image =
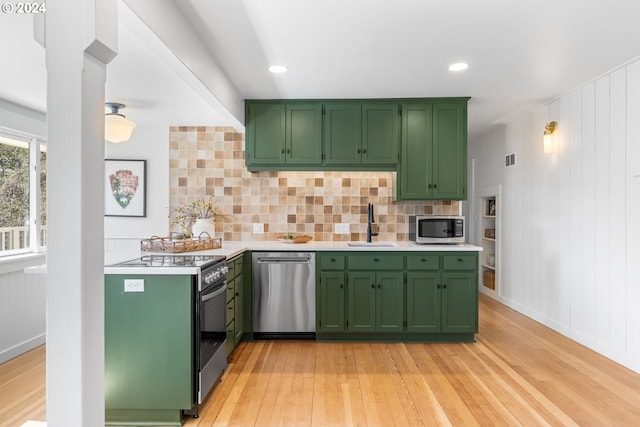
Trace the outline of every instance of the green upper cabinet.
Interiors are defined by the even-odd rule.
[[[398,162],[399,138],[399,116],[397,103],[372,103],[372,104],[362,104],[362,163],[367,164],[389,164],[396,165]]]
[[[322,162],[322,106],[317,104],[286,104],[286,129],[285,164],[313,165],[320,165]]]
[[[466,200],[467,160],[467,98],[461,98],[456,101],[448,100],[440,102],[406,103],[402,105],[401,144],[400,181],[398,191],[398,198],[408,200],[438,199],[453,200]]]
[[[361,103],[352,103],[342,102],[340,103],[329,103],[324,105],[324,135],[325,163],[332,165],[343,165],[356,164],[360,162],[361,154]]]
[[[468,98],[406,98],[402,99],[270,100],[247,100],[245,104],[246,128],[246,164],[249,171],[272,170],[358,171],[397,171],[400,175],[397,193],[399,199],[412,200],[442,199],[447,200],[466,200],[467,106]]]
[[[268,104],[258,103],[248,105],[246,113],[247,120],[246,135],[246,157],[247,165],[252,164],[258,165],[279,164],[284,163],[286,146],[285,141],[285,105],[281,103]]]
[[[271,103],[253,103],[247,105],[246,150],[246,158],[247,166],[310,165],[320,165],[322,161],[322,106],[314,103],[288,103],[275,102]]]
[[[397,103],[369,103],[365,104],[357,102],[334,102],[324,104],[324,135],[325,165],[351,165],[355,167],[362,165],[385,165],[396,166],[398,162],[399,136],[399,116]]]

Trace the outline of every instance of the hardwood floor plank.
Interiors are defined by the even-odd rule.
[[[480,330],[474,343],[333,343],[302,341],[258,341],[241,343],[231,357],[227,371],[200,409],[200,418],[184,417],[184,427],[241,426],[501,426],[636,426],[640,417],[640,375],[609,360],[489,298],[480,295]],[[43,347],[0,365],[0,427],[17,427],[28,419],[43,420],[46,415],[45,392],[45,352]]]
[[[442,345],[441,344],[415,344],[407,345],[422,374],[429,385],[451,424],[455,426],[461,425],[468,426],[478,426],[479,424],[460,395],[457,393],[449,380],[445,371],[443,371],[444,366],[438,363],[439,358],[434,350],[434,346]]]

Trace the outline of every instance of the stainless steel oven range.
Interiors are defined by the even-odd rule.
[[[202,403],[224,371],[227,367],[226,356],[226,275],[228,268],[225,256],[211,255],[189,255],[149,254],[132,260],[116,264],[120,267],[160,267],[168,269],[178,267],[199,267],[199,274],[194,275],[195,294],[194,344],[194,400],[193,407],[183,412],[198,417],[198,404]],[[167,349],[167,351],[179,351],[179,349]]]
[[[226,275],[228,269],[225,256],[220,258],[201,269],[199,286],[196,305],[196,345],[197,389],[197,403],[201,404],[227,367],[226,354],[226,290],[227,286]]]

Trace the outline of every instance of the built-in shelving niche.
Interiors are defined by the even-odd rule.
[[[500,294],[500,186],[482,188],[480,192],[478,203],[479,208],[478,215],[478,241],[483,250],[480,254],[480,265],[479,290],[484,293],[495,298]]]

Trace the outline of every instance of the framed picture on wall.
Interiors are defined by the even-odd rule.
[[[487,215],[490,216],[495,216],[496,214],[496,212],[495,199],[490,199],[489,201],[488,199],[487,211]]]
[[[134,217],[146,217],[146,160],[131,160],[105,159],[105,216]]]

